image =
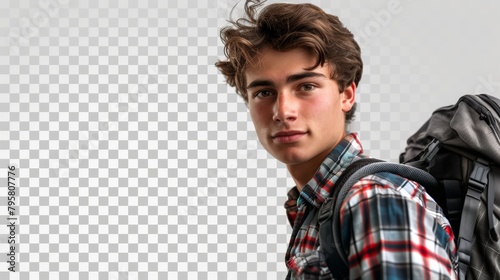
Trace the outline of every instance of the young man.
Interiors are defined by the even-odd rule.
[[[361,78],[362,66],[360,50],[352,35],[337,18],[310,4],[272,4],[258,11],[262,3],[256,0],[245,3],[246,18],[238,20],[222,30],[221,36],[225,46],[226,60],[215,63],[230,85],[234,86],[247,105],[260,142],[269,153],[285,164],[296,185],[289,192],[285,206],[288,218],[293,230],[286,256],[286,265],[289,271],[287,279],[332,279],[319,242],[318,209],[334,188],[336,181],[346,167],[354,161],[365,156],[357,134],[346,134],[346,123],[352,119],[355,108],[356,89]],[[391,174],[381,173],[362,178],[351,190],[342,207],[341,218],[343,249],[348,253],[349,279],[456,279],[456,252],[451,227],[438,206],[417,183]]]

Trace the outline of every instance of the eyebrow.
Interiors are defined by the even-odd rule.
[[[320,73],[314,72],[301,72],[303,73],[299,73],[291,75],[286,78],[286,83],[289,83],[297,81],[305,78],[318,77],[322,77],[326,78],[326,76]],[[274,86],[274,82],[273,82],[269,80],[253,80],[247,87],[247,89],[263,86]]]

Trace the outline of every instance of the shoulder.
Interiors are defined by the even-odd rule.
[[[369,175],[359,180],[356,184],[352,186],[344,201],[353,204],[369,199],[376,199],[384,198],[398,200],[408,200],[418,204],[426,208],[440,208],[429,195],[425,191],[424,187],[416,182],[392,173],[384,172]]]
[[[454,237],[448,221],[445,217],[442,210],[439,206],[425,191],[424,187],[415,182],[391,173],[383,172],[364,177],[360,180],[351,188],[343,202],[341,209],[341,223],[351,224],[368,223],[371,225],[364,230],[368,230],[375,225],[380,229],[386,229],[395,227],[412,231],[419,232],[424,228],[438,235],[440,243],[444,246]]]
[[[367,273],[380,276],[374,279],[388,278],[395,275],[404,275],[409,272],[408,278],[432,272],[432,276],[453,275],[453,269],[456,258],[456,251],[451,228],[439,207],[418,183],[390,173],[379,173],[362,178],[349,191],[341,206],[340,215],[340,225],[342,245],[348,255],[350,270],[355,276]]]

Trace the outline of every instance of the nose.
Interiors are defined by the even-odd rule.
[[[279,92],[277,96],[276,101],[274,105],[273,120],[277,122],[289,122],[294,121],[297,117],[297,106],[298,106],[296,98],[290,93],[283,92]]]

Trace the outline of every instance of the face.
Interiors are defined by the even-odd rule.
[[[330,78],[330,69],[328,65],[320,66],[312,70],[305,70],[315,64],[316,60],[314,56],[302,49],[295,49],[284,52],[279,52],[268,48],[263,50],[260,55],[260,64],[252,68],[247,69],[245,73],[246,77],[248,98],[248,108],[258,136],[259,140],[267,151],[276,158],[290,167],[311,164],[319,166],[332,149],[345,137],[345,114],[353,105],[355,97],[355,87],[354,83],[348,87],[341,93],[336,82]]]

